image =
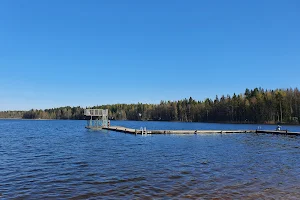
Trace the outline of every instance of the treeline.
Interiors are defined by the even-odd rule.
[[[66,106],[68,107],[63,107],[50,109],[42,110],[32,109],[28,111],[4,111],[0,112],[0,118],[6,118],[27,119],[85,119],[83,114],[84,108],[78,107],[72,107]]]
[[[0,114],[0,118],[6,118],[19,119],[23,118],[24,114],[24,111],[1,111]]]
[[[175,101],[161,101],[160,104],[120,104],[96,106],[90,108],[96,108],[109,109],[109,118],[119,120],[151,120],[172,121],[195,122],[223,122],[246,123],[274,123],[278,122],[287,123],[299,123],[300,115],[300,93],[298,89],[287,89],[265,90],[261,88],[256,88],[252,90],[246,89],[244,94],[236,94],[218,97],[214,99],[206,99],[203,101],[197,101],[192,98]],[[84,108],[78,107],[63,107],[43,110],[32,110],[24,112],[20,111],[14,111],[0,112],[0,118],[13,118],[36,119],[85,119],[83,112]]]

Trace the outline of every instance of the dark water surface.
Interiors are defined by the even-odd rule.
[[[240,134],[184,135],[157,135],[139,136],[109,131],[95,132],[84,129],[85,121],[54,121],[0,120],[0,199],[117,199],[210,199],[214,198],[227,199],[300,199],[300,137],[293,137],[273,135]],[[255,129],[260,125],[241,125],[189,123],[112,121],[112,125],[119,125],[136,128],[145,126],[149,129]],[[300,131],[299,125],[284,128],[293,131]],[[262,126],[262,128],[274,129],[276,126]]]

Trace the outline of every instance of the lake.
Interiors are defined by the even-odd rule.
[[[300,136],[292,136],[260,134],[228,134],[166,135],[149,135],[145,136],[120,133],[112,131],[91,131],[84,129],[86,121],[43,120],[39,121],[29,120],[0,120],[0,198],[7,199],[133,199],[210,199],[214,198],[229,199],[300,199]],[[264,129],[276,129],[274,125],[257,125],[198,123],[112,121],[111,124],[134,128],[147,127],[147,129],[180,129],[239,130],[255,129],[260,126]],[[281,128],[300,132],[300,126],[284,126]]]

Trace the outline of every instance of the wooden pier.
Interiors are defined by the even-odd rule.
[[[225,134],[244,133],[248,133],[267,134],[271,134],[290,135],[299,135],[300,137],[300,132],[290,132],[285,130],[280,131],[272,130],[152,130],[138,129],[128,128],[120,126],[110,126],[108,127],[103,127],[102,129],[132,134]]]
[[[108,127],[103,127],[104,130],[110,130],[114,131],[127,133],[132,134],[215,134],[213,133],[218,134],[237,133],[254,133],[257,131],[253,130],[147,130],[135,129],[118,126],[112,126]]]
[[[293,135],[300,136],[300,132],[291,132],[287,130],[231,130],[146,130],[146,128],[141,127],[140,129],[126,128],[127,127],[117,126],[110,126],[110,122],[108,119],[108,109],[85,109],[84,111],[84,115],[91,118],[87,120],[87,124],[86,128],[92,130],[98,131],[101,130],[108,130],[127,133],[132,134],[188,134],[226,134],[241,133],[272,134],[289,135]]]
[[[271,130],[257,130],[256,133],[272,134],[287,135],[299,135],[300,137],[300,132],[291,132],[287,130],[282,130],[278,131],[274,130],[275,131]]]

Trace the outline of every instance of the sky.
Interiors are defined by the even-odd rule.
[[[244,93],[246,88],[252,89],[258,87],[269,89],[299,87],[300,63],[300,0],[253,0],[249,1],[231,0],[200,1],[196,0],[181,1],[175,0],[100,0],[42,0],[0,0],[0,110],[18,110],[41,109],[65,106],[87,106],[120,103],[158,103],[162,100],[177,100],[191,97],[198,100],[236,93]]]

